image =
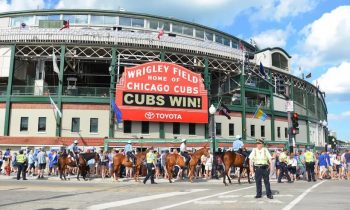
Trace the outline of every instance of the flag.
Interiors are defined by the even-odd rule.
[[[218,111],[219,109],[219,114],[222,115],[226,116],[228,120],[229,119],[230,121],[231,117],[231,116],[228,114],[232,111],[227,108],[229,107],[227,107],[222,103],[221,103],[219,108]]]
[[[120,122],[121,124],[122,114],[120,110],[113,99],[112,98],[111,103],[112,107],[115,114],[116,119],[119,125]]]
[[[59,68],[57,64],[57,61],[54,51],[53,52],[52,57],[53,67],[53,71],[57,73],[59,76],[59,71],[60,73]]]
[[[263,112],[264,111],[260,108],[259,107],[255,113],[254,118],[261,119],[263,121],[265,121],[267,117],[267,114]]]
[[[259,69],[260,73],[265,77],[265,80],[267,76],[265,71],[264,67],[260,61],[260,71]]]
[[[242,42],[240,40],[239,43],[239,47],[243,52],[245,49],[245,48]]]
[[[159,31],[157,37],[159,41],[161,37],[162,36],[164,35],[164,30],[162,27]]]
[[[70,28],[69,20],[66,21],[65,19],[63,22],[63,26],[60,30],[60,31],[67,28]]]
[[[55,110],[57,112],[54,114],[58,114],[60,117],[61,118],[62,118],[62,114],[60,110],[59,110],[57,106],[51,97],[52,96],[49,96],[51,104]]]
[[[311,78],[311,71],[310,73],[306,75],[306,78]]]

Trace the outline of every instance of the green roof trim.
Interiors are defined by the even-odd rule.
[[[285,50],[279,47],[275,47],[271,48],[265,48],[256,52],[255,53],[255,54],[269,50],[271,51],[275,50],[279,50],[283,52],[288,58],[292,58]]]
[[[206,26],[200,24],[171,17],[165,17],[154,15],[143,13],[124,11],[105,10],[87,9],[47,9],[43,10],[29,10],[15,11],[0,13],[0,18],[5,17],[14,17],[32,15],[39,15],[62,14],[69,14],[80,15],[84,14],[101,15],[105,15],[109,16],[113,15],[139,18],[160,19],[164,21],[169,21],[189,25],[195,28],[200,28],[214,32],[224,36],[229,37],[234,40],[243,42],[245,46],[249,48],[253,51],[255,51],[255,47],[249,43],[239,38],[225,32],[220,31],[216,29]]]

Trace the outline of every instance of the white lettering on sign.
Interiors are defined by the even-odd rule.
[[[159,119],[164,119],[177,120],[181,120],[182,118],[183,117],[179,114],[168,114],[160,113],[156,113],[156,118]]]

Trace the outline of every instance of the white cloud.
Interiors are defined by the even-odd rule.
[[[9,2],[6,0],[0,0],[0,12],[4,12],[20,10],[27,10],[41,8],[45,8],[45,4],[44,0],[12,0]]]
[[[344,119],[348,120],[350,116],[350,111],[346,111],[348,112],[343,112],[340,114],[331,114],[333,113],[328,114],[328,117],[327,118],[329,121],[334,120],[344,120]]]
[[[320,86],[321,90],[326,92],[326,94],[349,94],[350,90],[350,62],[343,62],[338,66],[329,68],[325,73],[320,76],[317,80]],[[315,80],[312,82],[314,83],[317,81]]]
[[[259,48],[274,47],[279,47],[284,48],[286,45],[288,37],[294,32],[294,31],[293,27],[289,24],[285,29],[272,29],[262,32],[261,33],[254,36],[252,38],[257,44]]]
[[[303,36],[302,40],[299,44],[299,48],[302,49],[304,56],[300,56],[299,64],[307,68],[311,68],[319,66],[326,64],[336,65],[342,62],[349,60],[350,49],[349,45],[350,23],[350,6],[341,6],[328,13],[323,14],[319,19],[308,25],[301,30],[301,35]]]
[[[264,19],[279,21],[284,18],[294,16],[296,16],[306,12],[310,11],[315,8],[317,4],[317,0],[274,0],[270,1],[264,1],[264,4],[263,4],[259,7],[257,12],[251,16],[253,21],[260,20],[266,20]]]

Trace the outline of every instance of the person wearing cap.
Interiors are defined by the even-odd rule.
[[[74,141],[68,148],[68,152],[67,150],[68,156],[69,157],[71,157],[73,161],[76,161],[77,166],[78,164],[78,156],[77,154],[79,153],[79,149],[77,145],[78,145],[78,140],[74,140]],[[71,156],[72,154],[72,158]]]
[[[314,170],[315,164],[315,159],[316,159],[314,154],[310,149],[308,146],[306,149],[305,155],[304,153],[305,159],[306,170],[307,172],[308,182],[311,182],[311,178],[314,182],[316,181],[315,176]]]
[[[186,161],[185,165],[187,165],[189,163],[190,159],[190,155],[188,153],[187,148],[187,144],[186,146],[187,141],[186,139],[182,139],[180,147],[180,156],[181,154],[184,158],[185,156]]]
[[[264,146],[264,141],[261,139],[257,139],[256,142],[257,146],[252,151],[249,156],[250,161],[250,165],[251,171],[255,171],[256,189],[256,194],[255,198],[261,198],[262,196],[262,178],[264,181],[264,183],[266,191],[267,198],[272,199],[273,199],[273,197],[270,186],[269,175],[269,170],[271,163],[271,155],[268,150]]]
[[[124,151],[127,156],[128,160],[131,158],[133,163],[134,166],[135,164],[135,157],[133,153],[133,148],[131,143],[132,143],[130,139],[125,146],[124,149]]]
[[[288,181],[288,183],[292,183],[291,179],[288,172],[288,157],[287,155],[288,151],[289,150],[285,149],[284,150],[279,156],[280,168],[280,172],[278,178],[278,183],[282,183],[281,180],[283,176],[286,176]]]
[[[38,162],[39,173],[37,178],[39,179],[44,178],[44,170],[45,172],[47,162],[46,161],[47,155],[44,149],[44,147],[39,148],[40,151],[37,156]]]
[[[25,155],[23,150],[20,150],[18,155],[17,156],[17,165],[18,169],[17,174],[17,180],[20,180],[21,172],[22,174],[22,179],[27,181],[26,176],[27,160],[26,155]]]
[[[157,184],[154,180],[154,173],[155,171],[157,158],[155,154],[154,155],[154,151],[153,147],[151,147],[146,155],[147,171],[147,175],[143,181],[144,184],[146,184],[146,183],[149,178],[151,179],[151,184]]]
[[[248,154],[244,149],[243,151],[244,147],[244,144],[242,140],[242,137],[240,135],[236,135],[235,140],[234,142],[233,140],[233,152],[236,152],[243,155],[245,158],[243,165],[243,167],[247,167],[247,164]]]

